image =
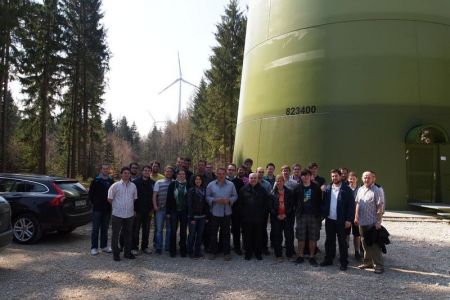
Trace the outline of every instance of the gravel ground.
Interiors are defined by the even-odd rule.
[[[24,245],[12,244],[0,254],[0,299],[44,299],[48,298],[113,299],[134,298],[175,299],[273,299],[277,298],[292,299],[306,298],[349,299],[373,298],[382,299],[450,299],[450,224],[444,223],[387,221],[383,224],[391,233],[391,244],[385,257],[386,272],[380,276],[368,270],[360,270],[355,267],[358,263],[351,257],[348,272],[340,272],[337,261],[334,266],[313,268],[307,262],[298,267],[291,262],[276,263],[273,256],[266,256],[263,261],[244,261],[242,257],[234,255],[232,261],[226,263],[220,256],[214,261],[204,259],[195,261],[188,258],[171,258],[167,255],[139,255],[136,260],[113,261],[111,254],[100,254],[96,257],[90,256],[90,226],[80,227],[70,235],[48,234],[37,245]],[[325,234],[322,229],[319,245],[322,250]],[[322,252],[319,256],[319,263],[323,257]]]

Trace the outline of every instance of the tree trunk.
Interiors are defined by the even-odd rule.
[[[0,89],[2,101],[2,121],[0,139],[0,168],[1,172],[5,172],[6,168],[6,135],[8,115],[8,98],[7,96],[8,92],[9,70],[9,57],[10,39],[9,32],[6,33],[7,38],[4,47],[3,57],[2,57],[4,69],[1,80],[2,84]]]
[[[39,168],[38,172],[41,174],[46,174],[46,160],[47,140],[46,142],[47,137],[48,107],[48,93],[49,83],[48,60],[47,56],[45,61],[48,63],[44,66],[43,79],[43,84],[40,93],[41,102],[40,113],[40,140],[39,163]]]
[[[78,117],[77,113],[78,111],[78,91],[79,79],[78,81],[79,73],[79,58],[77,52],[77,58],[76,58],[74,79],[73,79],[71,111],[71,117],[69,135],[68,135],[71,141],[69,145],[69,159],[68,166],[69,164],[68,173],[68,177],[74,178],[76,175],[76,168],[75,170],[76,162],[76,149],[77,131],[78,123],[77,125]]]
[[[81,161],[80,165],[81,169],[81,173],[83,177],[83,179],[87,179],[88,175],[88,162],[87,164],[89,134],[88,127],[89,109],[87,91],[87,59],[86,48],[88,47],[86,41],[87,37],[86,28],[85,30],[86,19],[85,2],[81,0],[81,26],[82,36],[83,58],[83,67],[82,86],[83,100],[82,98],[83,108],[83,122],[82,137],[83,135],[81,146]]]

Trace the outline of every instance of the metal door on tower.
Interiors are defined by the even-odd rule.
[[[450,204],[450,144],[439,144],[439,157],[440,183],[440,193],[441,198],[439,202]]]
[[[406,157],[407,179],[408,193],[407,197],[409,202],[425,202],[429,203],[436,202],[437,198],[437,182],[439,174],[438,173],[438,160],[439,148],[437,144],[426,145],[422,144],[406,144]]]

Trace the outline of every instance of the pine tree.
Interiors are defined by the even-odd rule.
[[[28,1],[24,0],[20,1],[4,0],[0,0],[0,112],[0,171],[5,171],[9,158],[7,154],[8,135],[12,130],[8,126],[11,120],[8,120],[8,111],[15,108],[9,89],[9,82],[16,77],[16,73],[20,57],[20,50],[19,52],[20,43],[18,35],[19,31],[19,24],[24,18],[27,11]]]
[[[197,92],[195,96],[191,116],[193,137],[196,141],[196,150],[205,155],[207,159],[225,162],[231,161],[233,152],[239,97],[246,29],[246,16],[239,10],[237,0],[231,0],[225,10],[215,34],[217,45],[212,48],[213,53],[210,58],[211,67],[205,72],[206,82]]]
[[[125,116],[121,118],[117,127],[117,136],[124,140],[131,143],[132,137],[131,131],[129,125],[128,127],[128,122],[126,117]]]
[[[21,35],[21,41],[24,49],[20,67],[20,81],[22,85],[22,92],[28,96],[24,101],[26,121],[24,124],[29,134],[29,142],[34,145],[39,145],[39,147],[34,148],[33,159],[38,158],[38,173],[46,174],[47,152],[47,140],[48,126],[52,118],[52,111],[55,107],[62,83],[62,61],[60,54],[63,49],[62,40],[62,19],[58,7],[58,0],[45,0],[42,5],[35,3],[30,6],[27,16],[24,20]]]
[[[136,156],[140,157],[140,149],[141,151],[140,142],[140,136],[136,125],[134,121],[132,125],[130,128],[130,142],[132,149]]]
[[[104,126],[104,130],[106,134],[110,134],[115,132],[116,128],[113,120],[112,115],[113,114],[109,113],[107,119],[105,121]]]
[[[85,179],[91,171],[95,160],[100,160],[101,156],[98,152],[101,147],[100,140],[102,123],[101,119],[105,79],[105,74],[109,67],[109,52],[106,42],[106,32],[101,23],[103,17],[100,0],[62,0],[62,9],[65,20],[65,30],[64,38],[65,42],[67,83],[69,88],[66,95],[63,114],[68,121],[68,131],[65,138],[67,146],[67,174],[72,177],[80,173]]]

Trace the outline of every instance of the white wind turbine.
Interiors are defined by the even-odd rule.
[[[182,82],[183,82],[197,88],[197,86],[183,79],[182,75],[180,59],[179,53],[178,51],[178,56],[179,74],[179,78],[178,78],[165,88],[158,93],[158,95],[162,94],[165,91],[178,82],[179,84],[179,92],[178,111],[178,121],[180,120],[181,112],[181,98]]]
[[[157,121],[154,117],[150,111],[150,110],[147,109],[146,111],[153,121],[153,125],[151,129],[152,130],[155,125],[156,127],[158,123],[167,123],[170,121]]]

